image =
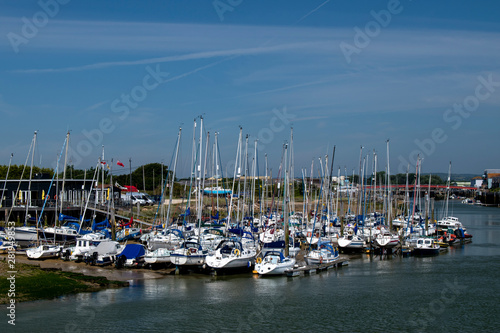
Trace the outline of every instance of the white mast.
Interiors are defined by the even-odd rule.
[[[238,139],[237,150],[236,154],[234,171],[233,176],[232,194],[231,196],[228,214],[227,221],[227,227],[229,228],[230,224],[232,208],[233,206],[233,202],[236,178],[239,177],[239,170],[238,162],[240,154],[241,147],[242,133],[242,127],[240,126],[239,138]],[[239,192],[238,195],[239,197]]]
[[[201,213],[202,205],[201,185],[202,173],[202,159],[203,153],[202,155],[203,147],[203,116],[200,116],[200,124],[199,147],[198,162],[196,176],[197,183],[198,183],[196,187],[197,191],[196,190],[197,196],[197,213],[198,225],[200,226],[201,222],[201,218],[202,212]]]
[[[246,188],[248,171],[248,144],[249,136],[247,133],[245,143],[245,148],[244,167],[244,174],[243,195],[242,214],[242,219],[246,218],[245,217],[245,213],[246,209],[245,208],[247,204]]]
[[[389,148],[389,140],[388,138],[386,142],[387,148],[387,220],[389,223],[389,227],[391,231],[392,229],[392,206],[391,201],[392,203],[391,197],[392,193],[391,188],[390,173],[390,169]]]
[[[181,135],[182,128],[179,128],[176,150],[172,175],[171,182],[170,180],[169,204],[168,206],[166,220],[165,219],[166,227],[169,223],[170,214],[172,203],[173,194],[174,188],[174,183],[176,171],[178,157]],[[162,176],[163,174],[163,164],[162,166]],[[168,180],[168,172],[167,174],[167,182]]]
[[[59,213],[62,214],[63,201],[65,193],[65,182],[66,176],[67,160],[69,141],[69,137],[70,133],[68,130],[66,138],[65,157],[64,163],[63,178],[62,186],[61,190],[60,201],[60,209]]]
[[[26,199],[26,203],[25,222],[25,224],[28,218],[28,208],[31,204],[31,183],[33,170],[33,166],[34,156],[36,144],[37,135],[37,131],[35,131],[34,134],[32,148],[32,153],[30,169],[30,175],[28,185],[28,189]]]

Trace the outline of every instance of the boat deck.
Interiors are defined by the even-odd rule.
[[[340,257],[335,260],[328,263],[325,263],[313,265],[307,265],[291,269],[285,272],[288,277],[291,277],[303,275],[308,275],[315,274],[328,269],[340,267],[344,265],[348,265],[348,261],[347,257]]]

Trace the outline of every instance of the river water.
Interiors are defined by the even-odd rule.
[[[153,280],[133,281],[128,288],[67,296],[54,300],[23,303],[17,305],[15,332],[203,332],[392,332],[498,332],[500,327],[500,282],[500,209],[464,205],[456,202],[452,204],[453,215],[458,217],[474,237],[472,243],[453,247],[446,253],[434,257],[384,258],[362,255],[352,256],[348,266],[314,275],[291,278],[282,277],[260,278],[249,275],[239,275],[214,277],[201,275],[173,276]],[[8,325],[4,308],[0,332],[14,331],[12,326]]]

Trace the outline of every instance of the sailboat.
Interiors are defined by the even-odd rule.
[[[214,254],[207,256],[205,261],[207,266],[215,270],[227,269],[248,268],[253,265],[257,253],[255,247],[244,247],[241,241],[233,239],[228,239],[219,243]]]
[[[384,228],[384,229],[379,232],[376,236],[374,240],[374,245],[377,247],[388,249],[389,248],[393,248],[397,245],[399,244],[399,239],[398,235],[396,235]]]
[[[201,266],[205,263],[205,259],[209,251],[203,248],[200,241],[200,234],[203,202],[202,179],[205,179],[205,168],[202,168],[203,132],[203,117],[200,115],[200,132],[198,140],[200,142],[196,145],[196,119],[194,120],[193,139],[192,171],[191,178],[191,184],[194,180],[196,189],[194,192],[196,196],[197,219],[198,225],[198,236],[183,242],[180,248],[174,250],[170,256],[171,262],[177,266]],[[187,203],[186,214],[190,209],[190,196]]]
[[[166,264],[171,263],[171,256],[172,250],[171,250],[167,248],[158,248],[153,251],[147,251],[144,257],[144,260],[147,265],[152,266],[162,264]]]
[[[36,144],[37,135],[37,131],[35,131],[34,134],[22,173],[20,178],[22,179],[24,174],[30,154],[31,154],[31,160],[30,173],[28,185],[28,191],[20,191],[20,182],[15,194],[13,200],[19,196],[19,200],[22,205],[23,201],[23,192],[25,195],[24,202],[26,210],[25,211],[25,216],[24,225],[20,227],[16,227],[15,230],[16,240],[20,242],[32,242],[37,240],[40,229],[36,226],[28,226],[27,223],[30,217],[28,213],[28,209],[31,205],[31,182],[33,170],[34,152]],[[14,204],[13,204],[9,211],[9,219],[14,205]]]
[[[59,257],[62,251],[62,246],[54,244],[56,240],[55,233],[55,228],[54,231],[53,238],[49,238],[53,243],[49,245],[49,239],[48,241],[47,236],[42,228],[40,228],[40,232],[42,233],[44,238],[42,244],[34,248],[26,249],[26,254],[29,259],[43,259]],[[37,224],[41,224],[41,217],[43,214],[47,202],[47,198],[46,196]],[[55,175],[58,173],[59,158],[58,160],[56,169],[49,187],[48,193],[49,193],[53,183]],[[66,138],[63,145],[63,150],[67,142],[67,138]],[[36,138],[36,131],[35,136]]]
[[[345,231],[343,236],[339,237],[338,241],[338,245],[342,250],[347,251],[360,251],[365,247],[365,242],[362,237],[356,235],[357,227],[350,224],[348,224]]]
[[[199,242],[189,240],[182,243],[181,247],[171,252],[170,257],[172,263],[178,266],[201,266],[205,263],[205,259],[209,252],[205,250],[204,251]]]
[[[304,258],[308,265],[314,265],[333,262],[339,258],[339,252],[337,248],[334,249],[330,244],[320,244],[317,250],[313,250],[308,253]]]
[[[447,182],[445,206],[444,217],[436,222],[436,227],[452,233],[460,239],[469,239],[473,237],[465,231],[466,229],[457,217],[449,216],[448,213],[449,198],[450,192],[451,168],[451,161],[449,164],[449,169]]]
[[[260,275],[281,275],[285,274],[287,270],[294,268],[296,262],[296,258],[285,257],[282,252],[274,251],[270,251],[262,258],[258,257],[255,266],[254,273],[258,273]]]

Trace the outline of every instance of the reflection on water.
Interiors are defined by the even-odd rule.
[[[500,310],[495,297],[500,291],[499,283],[493,283],[500,273],[499,260],[500,210],[496,209],[455,204],[454,213],[474,236],[473,243],[451,247],[447,253],[433,257],[418,258],[352,256],[349,266],[311,276],[291,278],[281,277],[255,277],[248,274],[216,277],[199,275],[183,276],[167,276],[161,279],[136,281],[127,288],[62,297],[56,300],[18,304],[18,330],[56,332],[177,332],[247,332],[252,331],[275,332],[303,332],[308,331],[331,332],[369,332],[373,331],[434,332],[438,326],[440,332],[473,331],[494,332],[500,323],[497,314]],[[0,323],[0,330],[3,331],[5,321]]]

